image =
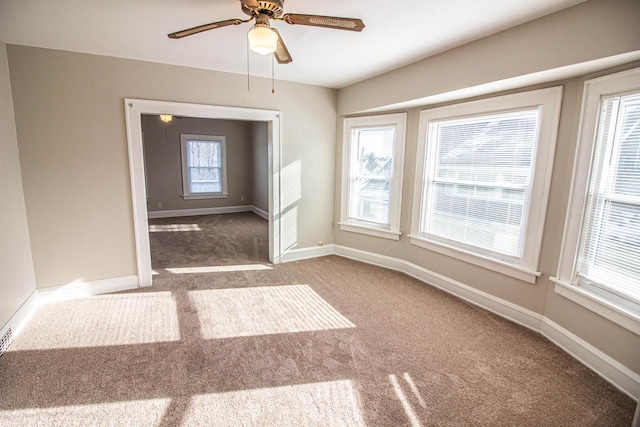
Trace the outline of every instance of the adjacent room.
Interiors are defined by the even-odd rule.
[[[27,0],[0,2],[0,406],[0,425],[273,426],[384,426],[477,425],[640,426],[640,4],[637,0],[431,1],[191,0],[161,3],[144,0],[129,3]]]

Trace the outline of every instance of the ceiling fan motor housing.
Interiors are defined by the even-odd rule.
[[[284,0],[273,0],[263,1],[261,0],[257,2],[259,6],[255,8],[248,7],[243,1],[242,5],[242,9],[244,13],[250,16],[254,16],[260,14],[266,14],[272,17],[280,17],[283,13],[283,6]]]

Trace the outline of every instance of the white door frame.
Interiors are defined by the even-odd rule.
[[[138,285],[141,287],[152,286],[152,269],[149,243],[143,146],[141,122],[141,114],[170,114],[180,116],[203,118],[268,122],[268,173],[270,178],[268,183],[269,201],[269,261],[275,264],[279,263],[281,256],[280,233],[280,187],[281,151],[281,112],[277,111],[206,105],[124,98],[131,184],[133,216],[138,274]]]

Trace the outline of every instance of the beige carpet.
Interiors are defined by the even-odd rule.
[[[635,403],[541,336],[401,274],[334,256],[274,266],[267,264],[267,222],[250,213],[151,221],[152,260],[156,274],[153,288],[48,304],[42,308],[0,361],[0,425],[238,426],[449,426],[468,425],[505,426],[630,426]]]

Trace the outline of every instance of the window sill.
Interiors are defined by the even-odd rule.
[[[419,236],[413,235],[409,235],[411,244],[472,264],[506,275],[531,284],[535,284],[537,277],[540,277],[542,273],[530,270],[520,266],[515,265],[456,248],[431,241]]]
[[[604,296],[591,291],[583,287],[570,284],[555,277],[551,277],[550,280],[555,283],[555,292],[560,295],[631,331],[640,336],[640,311],[634,310],[633,308],[624,306]]]
[[[356,225],[342,222],[338,222],[341,231],[345,231],[357,233],[394,240],[399,240],[402,233],[393,231],[359,225]]]
[[[219,193],[217,194],[187,194],[180,196],[185,200],[207,199],[213,199],[228,198],[229,194],[230,193]]]

